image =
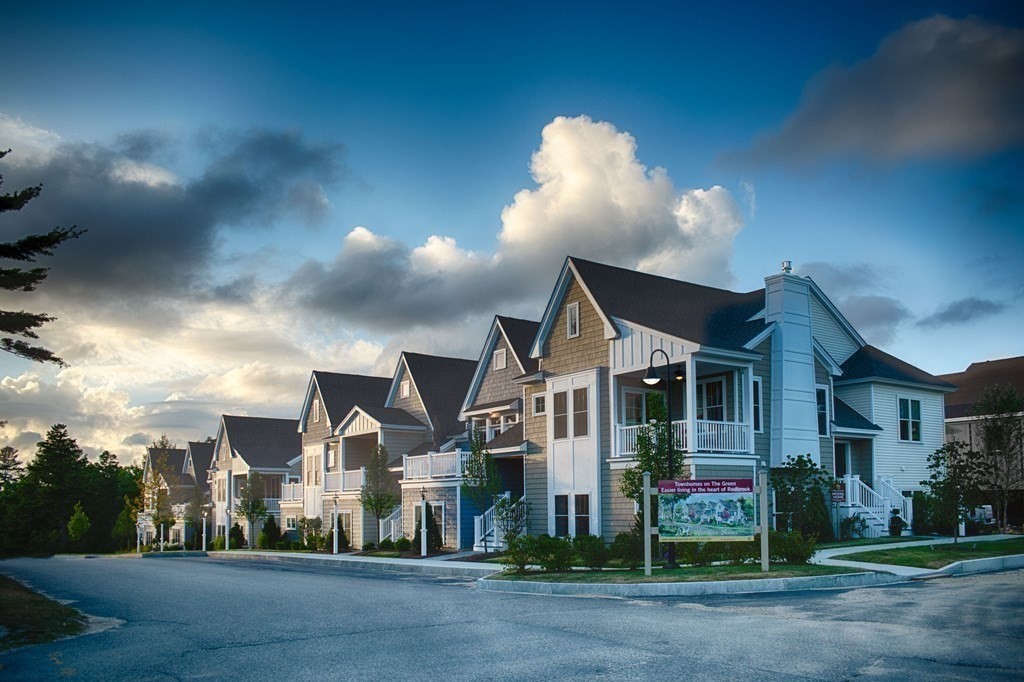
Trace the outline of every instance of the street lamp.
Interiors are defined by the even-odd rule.
[[[207,548],[207,517],[208,513],[205,507],[202,512],[203,522],[203,531],[202,535],[203,539],[203,543],[202,548],[205,552]]]
[[[655,385],[661,380],[654,366],[654,358],[657,353],[661,353],[665,358],[667,372],[666,379],[666,401],[668,433],[667,437],[668,455],[668,477],[671,481],[675,476],[674,467],[672,412],[671,383],[673,375],[669,354],[660,348],[654,348],[651,353],[648,369],[643,379],[644,383],[651,386]],[[678,567],[675,560],[675,544],[669,542],[666,565],[666,569],[674,569]]]
[[[333,495],[333,502],[333,554],[338,554],[338,499],[337,495]]]

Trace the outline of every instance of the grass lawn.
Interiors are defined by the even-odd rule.
[[[16,647],[47,642],[63,637],[78,634],[85,629],[85,617],[75,609],[65,606],[26,588],[19,583],[5,576],[0,576],[0,625],[4,630],[0,643],[0,652]]]
[[[898,537],[860,538],[816,544],[816,550],[827,549],[842,548],[866,545],[895,544],[906,542],[934,539],[933,537],[925,536],[916,536],[905,535]]]
[[[739,580],[773,578],[801,577],[861,572],[857,569],[849,569],[836,566],[772,564],[769,573],[762,573],[759,565],[688,567],[671,570],[660,569],[653,571],[650,577],[645,576],[643,570],[632,571],[628,570],[578,571],[555,573],[532,571],[522,574],[505,572],[488,578],[503,580],[521,580],[537,582],[568,583],[633,583],[656,582],[690,582],[720,580]]]
[[[970,539],[961,539],[958,544],[931,545],[915,547],[902,547],[843,555],[839,558],[845,560],[898,565],[924,568],[937,569],[958,561],[1018,554],[1024,554],[1024,537],[1015,539],[996,541],[974,541]]]

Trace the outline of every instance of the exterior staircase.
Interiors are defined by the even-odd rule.
[[[503,551],[507,548],[502,530],[497,522],[496,508],[499,503],[497,502],[482,515],[474,516],[474,541],[473,550],[479,552],[488,551]],[[513,518],[520,516],[525,508],[525,496],[515,502],[510,509]],[[498,497],[504,500],[510,499],[511,493],[507,491]],[[525,517],[522,522],[525,531]]]
[[[913,509],[912,500],[903,496],[901,492],[892,485],[891,480],[883,477],[876,479],[874,489],[863,482],[859,475],[848,475],[843,478],[846,501],[840,505],[842,517],[859,516],[864,519],[868,526],[866,537],[884,537],[889,535],[889,520],[892,508],[899,509],[900,515],[909,526],[913,520]]]

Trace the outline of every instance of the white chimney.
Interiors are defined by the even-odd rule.
[[[791,274],[792,269],[791,260],[783,260],[782,263],[782,272],[785,274]]]

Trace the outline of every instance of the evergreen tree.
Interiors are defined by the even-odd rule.
[[[111,535],[115,542],[117,549],[125,549],[131,547],[135,542],[137,531],[136,520],[131,499],[126,495],[124,498],[124,504],[115,522]]]
[[[87,475],[88,463],[84,454],[75,441],[69,436],[65,424],[56,424],[49,430],[44,440],[38,443],[36,457],[26,466],[26,474],[22,480],[26,489],[22,501],[22,513],[29,526],[28,549],[34,552],[51,553],[64,550],[68,546],[67,521],[72,516],[74,501],[79,499]]]
[[[39,338],[36,330],[46,323],[55,319],[47,314],[0,310],[0,350],[37,362],[51,362],[61,366],[67,366],[62,359],[42,346],[33,345],[32,341]],[[66,241],[80,236],[84,231],[74,228],[55,228],[46,234],[31,234],[11,242],[0,242],[0,260],[10,260],[34,264],[39,256],[52,256],[55,249]],[[48,268],[1,267],[0,272],[0,291],[12,291],[31,292],[48,276]],[[10,211],[19,211],[30,201],[40,195],[43,186],[39,185],[8,193],[0,194],[0,214]],[[11,150],[0,151],[0,159],[6,156]],[[0,185],[4,182],[0,174]]]
[[[380,541],[380,521],[385,515],[390,514],[401,499],[395,491],[391,473],[388,468],[389,453],[383,445],[378,444],[371,453],[369,463],[366,469],[364,483],[360,492],[360,504],[364,510],[374,515],[377,521],[377,541]]]
[[[77,542],[83,538],[88,531],[91,525],[89,518],[85,513],[82,508],[80,501],[75,504],[73,513],[67,524],[68,537],[73,542]]]
[[[5,446],[0,451],[0,492],[4,491],[24,474],[24,468],[17,456],[18,450],[10,446]]]

